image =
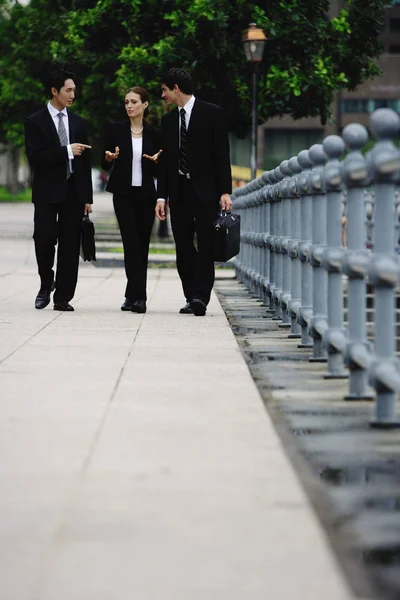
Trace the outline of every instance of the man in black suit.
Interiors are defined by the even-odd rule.
[[[161,130],[163,152],[160,158],[158,182],[158,200],[156,206],[156,215],[161,221],[166,219],[166,201],[168,200],[171,216],[171,224],[176,245],[177,267],[187,302],[179,313],[205,316],[215,277],[213,251],[213,224],[217,217],[220,209],[230,210],[232,206],[230,195],[232,188],[228,131],[221,108],[213,104],[200,101],[193,96],[193,84],[189,73],[183,69],[170,69],[162,79],[162,97],[169,106],[176,103],[177,107],[162,117]],[[196,234],[196,247],[194,242]]]
[[[32,199],[34,206],[34,244],[41,285],[35,301],[35,308],[42,309],[49,305],[51,293],[54,289],[54,310],[71,311],[75,309],[68,303],[74,296],[77,281],[81,230],[83,214],[91,212],[92,196],[91,166],[85,126],[81,117],[67,110],[73,103],[75,96],[74,74],[60,70],[52,73],[49,82],[50,101],[45,107],[25,119],[25,145],[27,158],[33,170]],[[58,242],[56,277],[53,269],[56,243]]]

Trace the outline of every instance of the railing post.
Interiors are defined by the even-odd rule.
[[[267,191],[267,195],[270,208],[270,223],[269,234],[267,239],[267,243],[269,252],[269,282],[267,288],[267,293],[269,300],[269,309],[268,311],[271,315],[275,313],[274,295],[276,276],[276,257],[274,249],[276,230],[276,204],[274,200],[273,189],[275,182],[275,177],[273,171],[268,172],[268,177],[270,184]]]
[[[243,215],[241,209],[241,202],[240,197],[237,192],[239,191],[235,189],[231,195],[231,199],[233,203],[234,209],[241,217],[241,222],[242,224],[241,229],[241,233],[240,250],[238,255],[232,261],[234,266],[236,279],[240,280],[240,274],[241,258],[242,248],[243,226]]]
[[[327,159],[321,144],[314,144],[309,151],[309,156],[314,166],[310,176],[311,189],[313,193],[312,206],[312,244],[310,256],[313,278],[313,313],[310,324],[310,334],[313,339],[313,355],[310,359],[311,362],[327,362],[327,353],[323,343],[323,337],[327,329],[327,274],[323,266],[323,256],[327,243],[327,202],[323,174],[323,168]]]
[[[323,149],[329,159],[324,169],[324,177],[327,194],[327,247],[324,253],[324,262],[328,275],[328,328],[324,339],[328,355],[328,369],[324,377],[328,379],[347,379],[348,375],[344,367],[344,352],[347,341],[343,321],[344,296],[342,278],[342,269],[343,253],[342,244],[341,195],[342,177],[339,157],[344,153],[345,145],[341,137],[332,135],[325,138],[323,142]]]
[[[262,204],[262,191],[260,188],[256,193],[255,222],[255,238],[254,242],[256,247],[256,283],[257,295],[261,301],[262,297],[262,278],[261,274],[262,268],[262,242],[261,244],[262,236],[262,222],[261,218]]]
[[[254,220],[253,207],[254,189],[249,195],[246,202],[246,208],[248,215],[248,223],[247,246],[248,258],[247,262],[246,273],[247,286],[253,293],[253,269],[254,261],[253,230]]]
[[[241,282],[242,284],[246,285],[246,266],[248,258],[248,248],[247,239],[248,223],[247,196],[245,193],[245,188],[241,194],[242,190],[235,191],[234,208],[240,211],[241,219],[241,240],[239,256],[235,260],[235,265],[237,277]]]
[[[245,284],[245,278],[246,256],[247,251],[246,232],[247,222],[246,197],[241,195],[238,200],[239,205],[241,210],[241,240],[239,257],[237,262],[235,261],[235,265],[238,279],[240,280],[242,284]]]
[[[377,140],[369,156],[374,183],[375,199],[375,218],[373,248],[374,253],[369,272],[370,280],[375,289],[375,360],[370,369],[370,381],[376,390],[375,417],[371,424],[373,427],[386,428],[400,427],[400,422],[396,414],[396,405],[397,393],[400,389],[399,361],[396,357],[395,288],[399,281],[400,269],[398,260],[395,254],[396,206],[395,186],[400,177],[400,154],[392,141],[400,129],[400,117],[391,109],[379,109],[370,116],[370,128]]]
[[[269,256],[268,239],[270,228],[270,205],[268,195],[268,190],[269,180],[265,172],[262,176],[264,184],[262,191],[262,211],[261,215],[262,225],[261,232],[262,230],[262,283],[261,281],[262,288],[262,301],[267,306],[268,293],[267,295],[269,279]]]
[[[256,217],[256,197],[257,193],[254,189],[249,200],[250,224],[249,245],[250,243],[250,256],[248,276],[249,277],[250,287],[252,294],[255,295],[256,293],[256,273],[255,269],[256,265],[256,248],[255,239]],[[255,180],[253,183],[253,188],[254,186]]]
[[[359,124],[352,124],[345,127],[343,131],[343,138],[349,151],[343,162],[343,179],[348,188],[347,203],[348,222],[347,227],[347,250],[344,256],[343,270],[348,277],[348,320],[349,342],[346,348],[345,361],[350,370],[349,379],[349,393],[345,396],[345,400],[369,400],[374,398],[367,392],[368,374],[367,370],[371,361],[370,346],[367,340],[366,327],[366,283],[365,278],[370,258],[365,248],[364,230],[365,216],[364,189],[368,184],[369,179],[366,161],[360,150],[367,143],[368,135],[366,128]]]
[[[300,229],[299,258],[301,262],[301,306],[298,312],[298,322],[301,327],[301,343],[297,345],[300,348],[312,348],[312,339],[309,333],[309,327],[312,316],[312,268],[309,259],[312,240],[312,198],[310,194],[309,183],[309,177],[312,164],[307,150],[302,150],[298,156],[298,163],[302,168],[302,172],[299,176],[299,188],[301,196],[300,206],[301,222]]]
[[[282,322],[278,327],[286,327],[290,328],[291,322],[290,316],[288,312],[288,305],[291,295],[291,260],[289,254],[289,246],[291,231],[291,204],[289,186],[291,172],[288,166],[288,161],[286,160],[280,164],[280,170],[284,177],[280,184],[280,188],[282,200],[282,234],[280,242],[280,246],[282,255],[282,268],[283,272],[282,285],[282,291],[280,299],[280,303],[282,308]]]
[[[289,191],[291,198],[291,230],[289,246],[289,252],[291,264],[291,297],[288,304],[288,309],[291,320],[291,333],[287,336],[292,339],[296,339],[301,338],[301,327],[297,321],[298,313],[301,303],[301,265],[298,253],[298,247],[300,240],[300,200],[297,182],[298,176],[302,170],[298,162],[297,157],[292,157],[289,161],[288,165],[292,175],[289,185]]]
[[[280,181],[284,178],[278,166],[274,171],[275,179],[276,183],[273,189],[273,193],[275,201],[275,217],[276,235],[274,241],[274,251],[276,255],[275,269],[276,283],[273,295],[275,309],[274,320],[282,320],[282,307],[280,301],[282,293],[283,275],[283,256],[281,250],[281,243],[283,223],[282,200],[280,193]]]

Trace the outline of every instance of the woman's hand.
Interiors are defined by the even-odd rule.
[[[148,159],[152,161],[157,164],[160,155],[163,151],[161,148],[157,153],[152,156],[145,154],[143,154],[143,157]]]
[[[90,203],[86,203],[85,206],[85,214],[89,214],[92,213],[92,205]]]
[[[115,152],[113,153],[107,150],[105,153],[105,159],[107,162],[111,162],[119,157],[119,146],[115,147]]]

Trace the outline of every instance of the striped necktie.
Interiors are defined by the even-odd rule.
[[[58,129],[58,134],[61,146],[67,146],[68,144],[68,138],[65,126],[63,122],[64,113],[60,112],[57,115],[59,120]],[[66,175],[67,179],[70,177],[71,173],[69,159],[67,163]]]
[[[181,108],[180,111],[181,124],[180,131],[180,142],[179,165],[179,169],[184,175],[188,175],[187,154],[186,146],[187,140],[187,136],[186,121],[185,116],[186,112],[184,108]]]

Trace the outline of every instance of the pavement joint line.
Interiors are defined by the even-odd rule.
[[[91,463],[97,445],[100,439],[109,415],[114,403],[115,397],[129,359],[144,320],[145,314],[142,314],[131,344],[128,350],[124,361],[116,380],[102,417],[89,445],[88,450],[82,461],[82,466],[79,470],[74,481],[71,485],[71,489],[65,500],[64,506],[60,514],[57,527],[41,557],[38,564],[36,580],[33,584],[33,592],[32,596],[33,600],[41,600],[46,590],[46,583],[52,571],[54,561],[58,559],[58,553],[54,550],[58,547],[62,546],[67,526],[69,507],[74,504],[74,499],[78,494]]]
[[[0,360],[0,365],[4,363],[6,361],[22,348],[32,340],[39,334],[43,332],[46,328],[56,320],[60,315],[59,316],[58,314],[53,316],[47,323],[21,344],[17,347],[9,354]]]
[[[0,365],[6,361],[22,348],[28,343],[34,339],[35,337],[41,333],[51,324],[57,319],[61,317],[62,313],[60,312],[53,316],[44,326],[39,329],[30,337],[17,347],[9,354],[1,359],[0,360]],[[92,292],[103,285],[107,281],[111,278],[114,268],[112,268],[109,274],[104,278],[100,280],[97,284],[92,290]],[[77,298],[77,303],[81,299],[85,297],[85,293]],[[14,272],[16,272],[20,269],[18,269]]]
[[[98,280],[96,285],[93,289],[92,287],[91,294],[109,280],[112,276],[115,269],[115,267],[110,267],[110,272],[106,277],[102,277],[99,282]],[[82,294],[77,298],[77,302],[82,299],[86,296],[86,294]],[[96,268],[96,264],[92,264],[92,268]],[[79,273],[78,276],[79,278]]]
[[[147,301],[147,303],[149,306],[149,308],[151,304],[151,300],[153,295],[160,283],[161,277],[161,272],[159,269],[158,271],[155,283],[152,294],[150,298],[150,301]]]

